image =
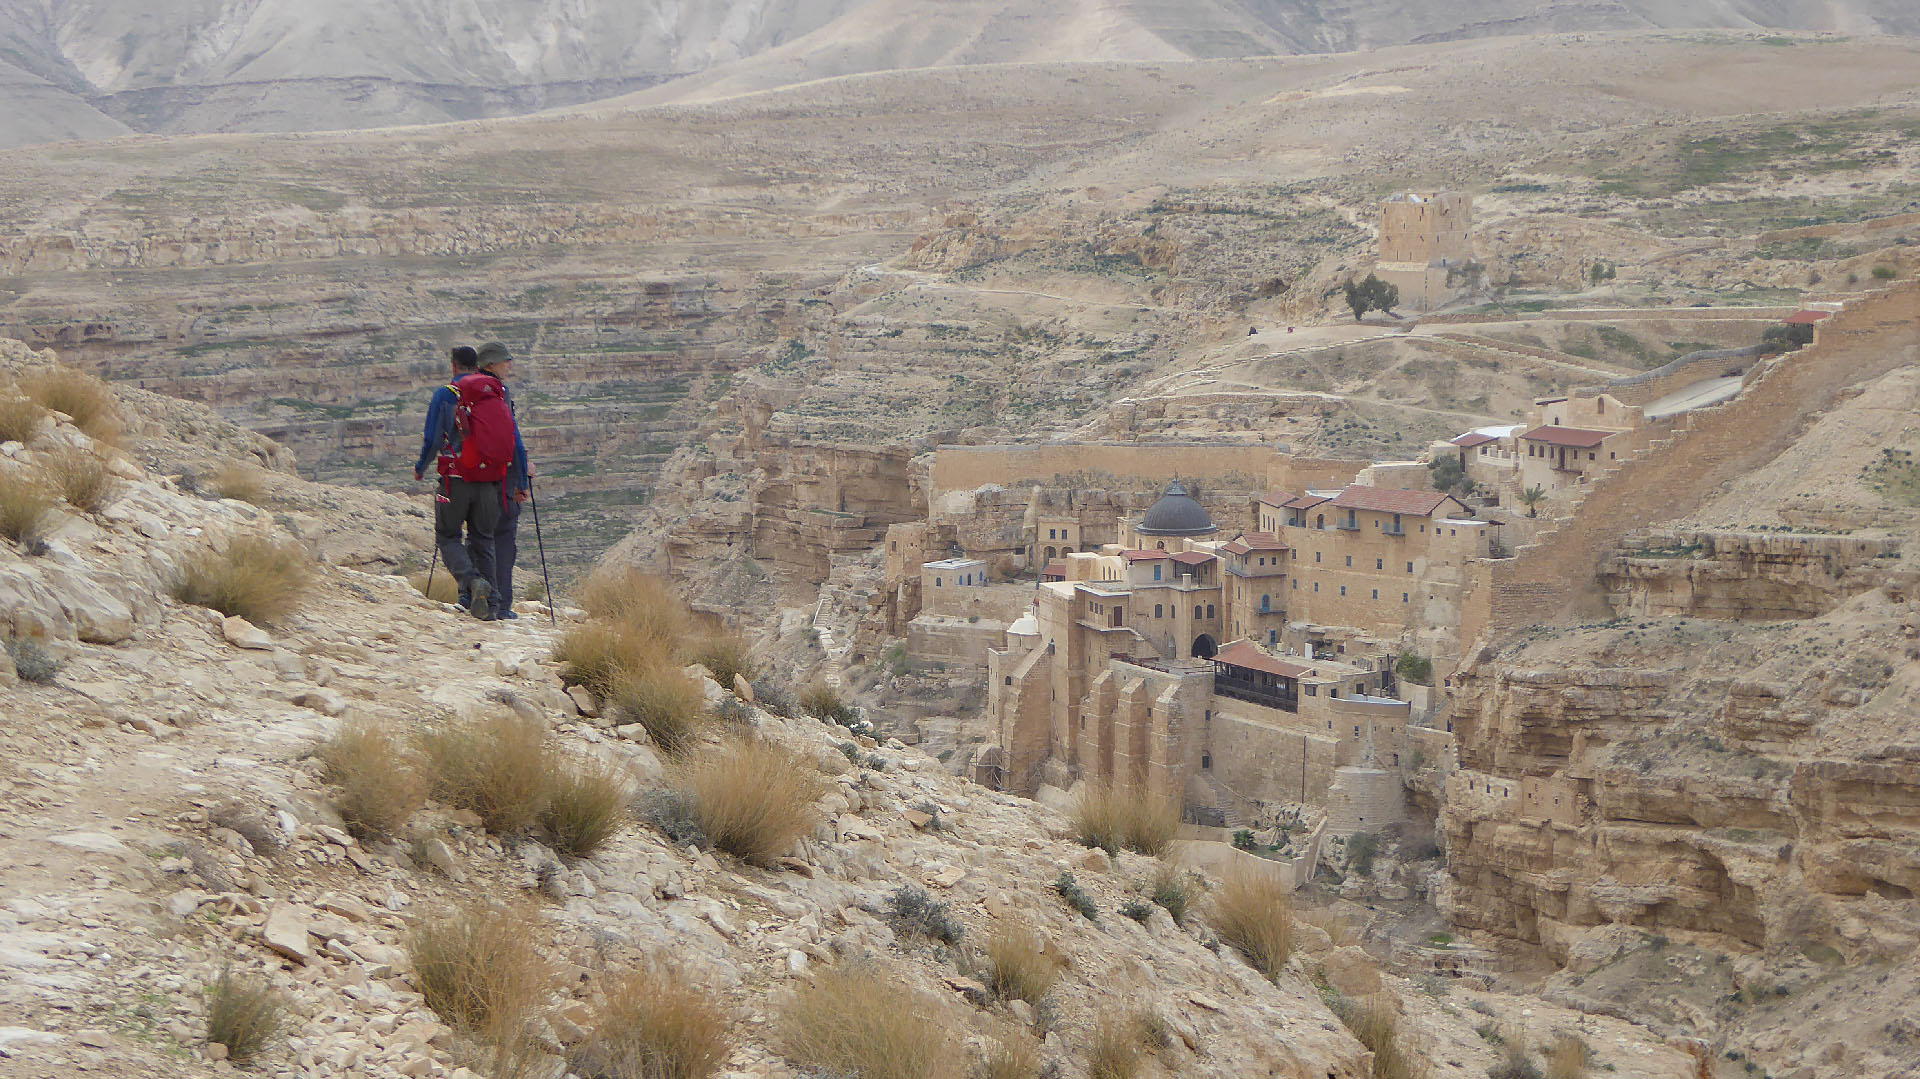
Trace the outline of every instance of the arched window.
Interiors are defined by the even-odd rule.
[[[1193,616],[1195,620],[1199,620],[1203,618],[1203,608],[1199,605],[1195,605],[1194,610],[1194,614]]]
[[[1054,560],[1057,556],[1056,548],[1052,546],[1048,546],[1045,550],[1045,556],[1048,561]]]
[[[1271,599],[1270,594],[1263,594],[1261,601],[1261,613],[1269,613],[1271,609]]]
[[[1154,609],[1154,615],[1155,619],[1163,617],[1163,604],[1155,604]]]

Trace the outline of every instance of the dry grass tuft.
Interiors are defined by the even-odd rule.
[[[45,456],[42,467],[55,491],[74,509],[89,513],[96,512],[104,506],[117,487],[117,481],[103,460],[86,450],[67,448]]]
[[[654,644],[656,651],[675,654],[689,633],[690,617],[685,606],[663,578],[632,567],[602,567],[593,570],[579,587],[578,600],[590,618],[622,626]]]
[[[746,860],[763,860],[786,853],[801,838],[812,833],[821,820],[816,802],[827,792],[827,782],[814,764],[775,742],[737,736],[682,760],[673,770],[669,780],[673,793],[714,847]]]
[[[1367,1000],[1364,1006],[1347,1008],[1338,1014],[1358,1041],[1373,1053],[1373,1065],[1370,1079],[1419,1079],[1426,1074],[1424,1063],[1406,1047],[1400,1027],[1400,1015],[1396,1004],[1387,994],[1376,994]]]
[[[1089,1043],[1087,1070],[1088,1079],[1131,1079],[1139,1072],[1142,1043],[1140,1023],[1136,1015],[1115,1016],[1108,1014],[1097,1026]]]
[[[845,701],[833,687],[822,684],[817,684],[804,689],[799,697],[799,705],[807,713],[823,721],[849,727],[857,723],[859,718],[857,710]]]
[[[1561,1032],[1556,1035],[1546,1054],[1547,1062],[1547,1079],[1587,1079],[1590,1073],[1592,1053],[1586,1042],[1577,1036],[1569,1033]]]
[[[977,1072],[978,1079],[1038,1079],[1043,1065],[1042,1055],[1038,1046],[1032,1039],[1017,1033],[1011,1033],[1007,1036],[996,1040],[988,1050]]]
[[[550,799],[555,766],[553,749],[545,725],[503,708],[483,715],[446,721],[418,738],[418,745],[429,766],[433,795],[448,805],[473,811],[491,833],[514,833],[524,831],[539,821]]]
[[[326,781],[339,789],[334,804],[350,831],[362,838],[383,838],[396,835],[425,800],[428,783],[402,740],[385,726],[369,721],[358,721],[347,724],[319,747],[318,755],[324,766]]]
[[[458,603],[458,582],[450,572],[441,569],[431,575],[431,590],[429,590],[429,575],[424,573],[411,575],[408,579],[411,586],[419,593],[436,602],[451,604]]]
[[[653,638],[627,624],[602,621],[589,621],[570,628],[554,648],[554,659],[562,665],[562,678],[569,685],[583,685],[601,699],[610,696],[623,679],[670,665],[671,651]]]
[[[868,1079],[957,1079],[958,1068],[942,1025],[927,1002],[911,990],[866,967],[841,966],[822,971],[811,984],[798,989],[785,1011],[783,1022],[787,1054],[801,1064],[830,1074]]]
[[[678,754],[694,746],[707,726],[702,686],[676,668],[658,664],[644,669],[618,672],[610,692],[605,695],[604,708],[620,722],[641,724],[658,747],[671,754]]]
[[[46,410],[30,398],[14,396],[0,397],[0,442],[31,442],[47,418]]]
[[[548,783],[548,797],[539,819],[556,852],[571,857],[589,857],[608,841],[630,817],[633,792],[625,771],[612,763],[595,758],[570,762],[557,766]]]
[[[221,498],[235,500],[261,506],[266,499],[265,473],[261,468],[237,462],[227,462],[220,467],[208,481],[209,488]]]
[[[1290,955],[1293,921],[1291,896],[1272,875],[1245,870],[1230,872],[1213,898],[1210,922],[1218,938],[1241,953],[1256,968],[1271,980],[1277,980]]]
[[[1180,802],[1165,793],[1148,791],[1134,785],[1114,785],[1099,781],[1089,781],[1083,785],[1073,804],[1072,815],[1082,843],[1117,855],[1121,848],[1156,857],[1164,854],[1177,835],[1181,819]]]
[[[0,534],[17,543],[31,543],[41,538],[54,504],[53,496],[43,485],[33,480],[10,473],[0,472]]]
[[[430,1008],[442,1018],[494,1046],[515,1046],[523,1039],[527,1023],[553,981],[552,971],[532,942],[526,926],[539,917],[533,909],[475,904],[437,916],[422,916],[405,938],[416,986]]]
[[[1018,999],[1037,1006],[1057,982],[1061,973],[1061,963],[1044,951],[1037,935],[1022,926],[1003,922],[986,944],[984,979],[990,990],[1001,999]]]
[[[271,1043],[282,1027],[287,1007],[285,996],[260,980],[237,978],[227,966],[215,982],[206,989],[207,1041],[225,1046],[232,1061],[243,1064],[253,1059]]]
[[[701,639],[692,646],[689,656],[690,661],[705,666],[719,684],[731,690],[736,676],[750,683],[754,672],[746,642],[738,633],[722,632]]]
[[[112,390],[101,380],[71,368],[55,367],[29,376],[21,382],[21,387],[31,399],[46,409],[65,414],[84,432],[96,440],[113,443],[121,432],[121,419]]]
[[[224,552],[207,552],[190,561],[173,595],[182,602],[209,608],[256,623],[272,623],[294,611],[314,575],[313,561],[307,552],[297,544],[256,537],[243,537],[233,540]]]
[[[730,1016],[710,995],[693,984],[681,971],[664,964],[654,964],[613,979],[602,986],[604,997],[588,1021],[589,1037],[571,1054],[569,1070],[594,1079],[707,1079],[718,1072],[731,1048],[727,1030]]]

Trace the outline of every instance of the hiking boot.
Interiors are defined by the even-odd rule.
[[[482,577],[475,577],[470,585],[471,593],[467,607],[470,614],[478,620],[492,620],[491,598],[492,592],[491,582]]]

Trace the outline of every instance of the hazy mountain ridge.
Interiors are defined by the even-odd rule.
[[[1387,0],[726,0],[694,4],[673,0],[478,0],[455,8],[419,0],[340,0],[322,7],[297,0],[184,0],[157,8],[140,0],[0,0],[0,90],[14,106],[0,130],[0,144],[118,135],[122,129],[164,133],[362,128],[511,115],[653,90],[652,100],[709,99],[835,76],[907,68],[1017,62],[1160,61],[1324,52],[1473,37],[1550,32],[1703,28],[1920,35],[1920,10],[1905,0],[1455,0],[1413,7]]]

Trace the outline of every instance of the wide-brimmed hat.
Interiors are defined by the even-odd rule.
[[[512,362],[514,358],[508,348],[502,342],[494,341],[482,345],[478,350],[479,367],[484,370],[504,362]]]

